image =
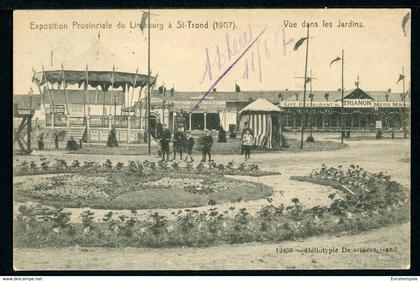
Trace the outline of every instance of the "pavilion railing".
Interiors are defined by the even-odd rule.
[[[137,129],[140,128],[141,119],[140,117],[132,116],[130,119],[130,127],[133,128]]]
[[[120,128],[128,128],[128,116],[112,116],[112,123],[113,127]]]
[[[70,117],[70,126],[86,126],[86,118],[84,117]]]
[[[90,126],[93,127],[109,127],[109,116],[105,116],[101,115],[103,116],[91,116],[90,119]]]

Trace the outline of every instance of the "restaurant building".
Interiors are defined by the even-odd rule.
[[[282,119],[283,127],[288,130],[300,130],[302,119],[302,114],[305,110],[307,114],[305,127],[321,131],[341,131],[341,112],[342,108],[341,97],[341,91],[314,91],[306,96],[305,109],[303,105],[303,91],[292,91],[286,90],[280,91],[212,92],[196,106],[204,92],[177,92],[173,95],[163,94],[153,90],[152,95],[154,99],[160,99],[162,108],[164,108],[169,119],[168,124],[170,128],[174,127],[177,114],[187,115],[186,128],[190,130],[208,130],[216,129],[221,125],[226,131],[230,128],[239,124],[239,111],[252,102],[260,98],[267,100],[276,105],[282,109]],[[343,117],[344,127],[354,130],[370,130],[380,128],[385,129],[398,130],[403,128],[403,116],[408,117],[409,99],[398,93],[393,93],[389,91],[365,91],[358,87],[349,91],[344,91],[344,100]]]

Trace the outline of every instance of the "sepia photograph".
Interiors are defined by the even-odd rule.
[[[145,9],[73,10],[14,10],[13,18],[13,266],[16,271],[77,270],[271,270],[410,269],[411,259],[410,238],[411,215],[410,156],[411,134],[411,9],[328,9]]]

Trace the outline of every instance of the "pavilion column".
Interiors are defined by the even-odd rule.
[[[173,119],[172,126],[173,128],[172,129],[174,133],[175,130],[176,116],[176,112],[173,112]]]
[[[325,115],[323,114],[321,115],[322,123],[322,129],[326,128],[325,127],[326,120],[325,119]]]
[[[53,112],[51,115],[51,129],[54,129],[55,121],[55,115]],[[50,111],[51,113],[51,110]]]
[[[292,128],[296,128],[296,114],[293,114],[292,117]]]
[[[86,117],[86,121],[87,135],[87,141],[89,144],[90,140],[90,115],[89,113]]]
[[[112,116],[110,113],[108,116],[108,126],[110,132],[112,128]]]
[[[207,114],[208,113],[204,112],[204,130],[207,130],[207,122],[206,117],[207,119]]]
[[[190,111],[189,116],[189,129],[191,132],[192,128],[192,114]]]
[[[361,126],[361,122],[362,114],[360,113],[358,113],[358,125],[359,129]]]
[[[129,115],[128,114],[127,121],[128,122],[127,125],[128,123],[127,127],[128,125],[127,130],[127,143],[131,142],[130,141],[131,127],[131,116]]]
[[[70,114],[67,114],[66,117],[66,127],[69,128],[70,126]]]

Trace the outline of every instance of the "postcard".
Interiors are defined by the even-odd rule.
[[[411,9],[182,9],[82,10],[15,10],[13,20],[13,264],[15,270],[279,270],[302,269],[410,269],[410,193]]]

